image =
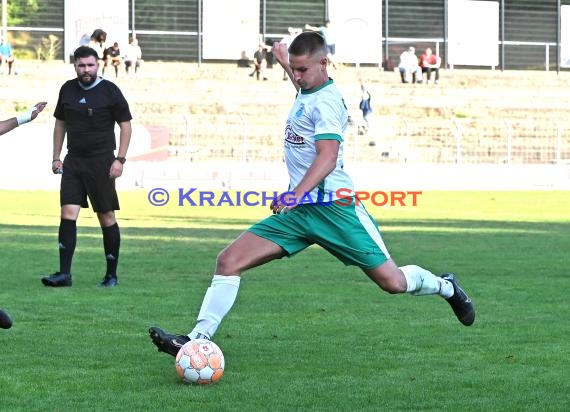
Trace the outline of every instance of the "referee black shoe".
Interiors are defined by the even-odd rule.
[[[474,306],[471,300],[465,292],[459,285],[454,275],[450,273],[446,273],[441,276],[441,278],[448,281],[453,285],[454,293],[450,298],[446,298],[447,302],[449,303],[458,319],[463,325],[468,326],[473,325],[475,318],[475,311]]]
[[[184,335],[179,335],[171,334],[165,331],[158,327],[150,327],[149,332],[150,337],[153,343],[158,349],[158,351],[167,353],[175,357],[180,349],[183,345],[191,340],[188,336]]]
[[[46,286],[51,287],[68,287],[72,286],[72,274],[65,274],[58,272],[52,274],[41,278],[41,282]]]
[[[116,276],[110,275],[107,274],[99,284],[99,286],[104,287],[113,287],[118,285],[119,284],[118,279]]]

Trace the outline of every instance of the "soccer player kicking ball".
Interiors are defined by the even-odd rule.
[[[149,331],[152,340],[159,350],[175,356],[182,345],[192,339],[213,337],[221,322],[235,302],[243,272],[276,259],[293,255],[316,243],[346,264],[357,266],[382,289],[390,294],[407,293],[414,295],[438,295],[447,300],[460,322],[467,326],[473,324],[475,317],[474,305],[458,284],[454,275],[449,273],[438,276],[416,265],[398,267],[388,252],[376,223],[361,203],[341,201],[335,196],[339,188],[350,188],[354,194],[353,183],[343,168],[342,150],[348,122],[348,113],[342,96],[327,72],[327,51],[323,37],[315,32],[305,32],[298,35],[287,50],[285,45],[277,43],[273,46],[274,55],[285,70],[298,92],[285,126],[284,147],[291,188],[295,199],[333,199],[332,203],[291,204],[291,196],[275,198],[271,206],[274,214],[251,226],[218,255],[211,285],[207,290],[194,329],[187,335],[171,334],[158,327],[151,327]]]

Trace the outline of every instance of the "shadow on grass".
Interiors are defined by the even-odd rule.
[[[381,230],[395,231],[404,233],[417,231],[438,233],[442,231],[460,233],[466,230],[474,232],[499,232],[507,234],[534,233],[542,233],[553,235],[570,233],[570,222],[522,222],[483,220],[462,220],[452,219],[448,220],[428,219],[391,219],[387,220],[378,220]],[[121,227],[122,232],[131,237],[145,236],[149,233],[163,237],[176,237],[183,232],[192,237],[196,236],[196,227],[202,228],[201,236],[219,238],[225,235],[242,231],[258,221],[257,219],[223,218],[176,216],[149,216],[147,220],[164,221],[180,224],[173,227],[161,227],[157,226],[147,227],[125,226]],[[42,236],[57,234],[57,227],[0,224],[0,232],[5,236]],[[88,234],[100,234],[100,229],[96,227],[83,227],[78,223],[78,232]],[[141,219],[130,219],[122,217],[119,222],[135,222]],[[229,226],[228,229],[219,228],[224,226]],[[217,228],[210,228],[213,224]]]
[[[417,220],[395,219],[383,223],[380,228],[391,255],[399,265],[410,262],[437,268],[458,268],[484,274],[515,274],[523,270],[540,274],[552,272],[563,273],[560,267],[570,249],[570,223],[532,222],[511,222],[468,220]],[[180,225],[176,227],[122,227],[122,261],[139,268],[146,263],[145,272],[159,272],[166,267],[174,271],[179,264],[185,270],[212,270],[217,255],[221,250],[254,222],[248,219],[230,219],[192,218],[173,216]],[[39,226],[0,225],[0,244],[6,266],[11,266],[12,255],[35,263],[44,261],[52,266],[57,262],[57,227]],[[97,227],[79,227],[76,254],[82,253],[94,262],[100,262],[102,250],[101,230]],[[340,264],[324,251],[317,247],[310,249],[311,255],[299,254],[294,259],[309,264],[315,253],[321,253],[329,256],[325,259]],[[188,262],[192,262],[192,267],[187,267]]]

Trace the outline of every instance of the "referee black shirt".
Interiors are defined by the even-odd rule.
[[[113,152],[116,148],[115,124],[132,120],[132,116],[127,102],[119,88],[113,83],[99,77],[95,83],[86,89],[82,87],[77,79],[69,80],[62,85],[55,110],[54,117],[65,122],[67,137],[67,149],[69,154],[81,157],[90,157]]]

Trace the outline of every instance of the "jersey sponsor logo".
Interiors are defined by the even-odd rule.
[[[81,104],[85,104],[87,103],[85,98],[83,98],[79,100],[80,105]]]
[[[290,124],[287,124],[286,128],[285,129],[285,142],[289,144],[296,145],[303,145],[305,144],[304,139],[303,137],[296,134],[292,129]]]

